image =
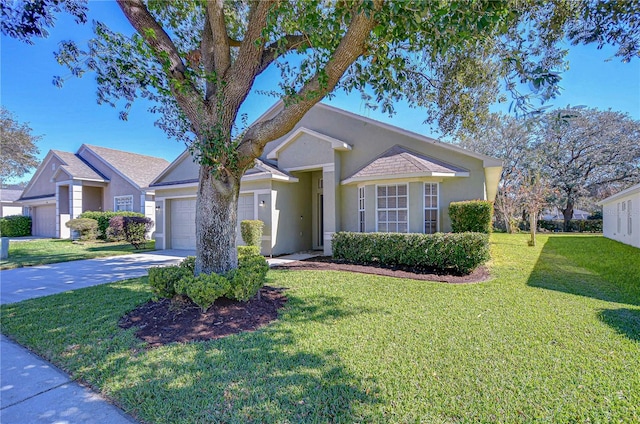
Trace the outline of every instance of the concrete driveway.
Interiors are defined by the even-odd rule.
[[[176,250],[166,250],[149,253],[133,254],[113,257],[93,259],[5,270],[0,271],[0,304],[13,303],[29,299],[116,281],[143,276],[147,274],[147,268],[175,264],[188,255],[193,255],[194,251]]]

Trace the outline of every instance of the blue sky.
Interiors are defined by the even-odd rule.
[[[118,119],[118,110],[106,105],[98,105],[96,101],[96,84],[91,73],[80,79],[69,77],[61,90],[52,84],[53,75],[65,77],[70,73],[57,64],[53,55],[60,40],[72,39],[80,43],[92,37],[91,23],[79,27],[68,17],[61,17],[47,39],[36,39],[34,45],[28,45],[2,35],[1,42],[0,100],[3,106],[12,112],[20,122],[28,122],[34,134],[43,136],[39,144],[41,159],[51,148],[75,152],[82,143],[92,144],[162,157],[172,162],[183,150],[183,144],[168,138],[162,131],[154,126],[155,117],[147,111],[148,104],[141,102],[135,103],[126,122]],[[640,60],[625,64],[613,57],[614,50],[610,48],[599,50],[591,46],[571,46],[568,58],[570,69],[562,75],[562,96],[550,102],[553,106],[582,105],[625,112],[635,119],[640,119]],[[349,95],[339,94],[327,103],[425,135],[438,135],[424,122],[425,110],[411,109],[402,104],[397,105],[397,114],[392,117],[379,112],[366,109],[358,93]],[[97,19],[122,32],[131,33],[131,28],[112,0],[90,3],[89,21]],[[275,98],[251,94],[240,112],[247,113],[250,123],[275,102]],[[257,82],[257,88],[266,88],[264,79]],[[507,104],[494,108],[507,110]]]

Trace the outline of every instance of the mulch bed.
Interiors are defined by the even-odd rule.
[[[278,311],[287,301],[282,289],[265,286],[260,291],[261,299],[254,298],[247,302],[238,302],[223,298],[218,300],[205,313],[188,299],[173,300],[163,299],[157,302],[149,301],[122,317],[119,323],[120,327],[127,329],[137,326],[136,336],[148,343],[151,348],[174,342],[186,342],[211,340],[246,331],[253,331],[277,319]],[[346,271],[427,281],[436,281],[448,283],[468,283],[484,281],[490,277],[488,269],[482,265],[469,275],[454,275],[437,273],[432,270],[425,270],[406,268],[387,268],[379,266],[364,266],[336,262],[330,257],[316,257],[305,260],[293,262],[277,267],[281,269]]]
[[[188,299],[178,301],[167,299],[163,299],[157,302],[150,301],[140,306],[123,317],[118,324],[123,328],[138,327],[137,337],[149,343],[150,347],[155,347],[174,342],[183,342],[211,340],[246,331],[252,331],[264,326],[277,319],[278,309],[284,305],[286,298],[282,289],[265,286],[260,291],[261,297],[260,301],[255,297],[247,302],[240,302],[222,298],[217,300],[206,312],[202,312],[201,308],[193,303]]]
[[[411,279],[425,281],[432,281],[450,283],[474,283],[488,280],[490,276],[488,269],[484,266],[477,267],[471,274],[465,275],[458,275],[442,273],[432,269],[419,269],[408,267],[385,267],[378,265],[356,265],[339,262],[328,256],[320,256],[277,266],[281,268],[296,270],[321,270],[344,271]]]

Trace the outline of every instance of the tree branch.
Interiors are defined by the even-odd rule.
[[[231,61],[229,39],[227,32],[224,14],[223,0],[205,1],[207,19],[212,36],[213,42],[213,60],[218,79],[223,79],[231,65]]]
[[[267,143],[284,135],[291,130],[298,121],[318,102],[328,93],[333,90],[346,71],[365,51],[366,44],[372,30],[376,24],[373,13],[360,12],[355,14],[345,35],[323,69],[324,73],[319,72],[306,82],[296,95],[299,100],[285,104],[284,108],[272,119],[255,124],[245,134],[238,147],[240,169],[250,166],[254,158],[259,157]],[[376,2],[375,7],[380,8],[382,3]],[[321,76],[326,77],[325,82],[321,84]]]
[[[188,117],[195,131],[198,132],[199,115],[204,105],[198,89],[186,75],[186,67],[181,58],[176,47],[168,35],[160,25],[153,17],[141,0],[117,0],[118,4],[126,17],[134,28],[151,48],[157,59],[163,66],[168,77],[171,91],[183,111]],[[179,81],[179,84],[174,84],[171,80]]]
[[[260,66],[258,70],[258,74],[262,73],[276,58],[279,52],[287,51],[302,48],[307,48],[311,46],[306,35],[285,35],[280,39],[266,46],[262,54]]]

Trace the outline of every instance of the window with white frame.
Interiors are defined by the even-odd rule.
[[[632,201],[628,199],[627,204],[627,234],[630,235],[632,234]]]
[[[621,232],[621,205],[619,201],[617,204],[617,211],[616,215],[617,223],[617,234],[620,234]]]
[[[134,196],[131,195],[127,196],[118,196],[114,197],[114,211],[133,211],[133,197]]]
[[[365,187],[358,187],[358,201],[359,221],[359,232],[365,232]]]
[[[438,183],[424,183],[424,230],[425,234],[435,234],[438,230]]]
[[[408,189],[407,184],[398,184],[394,185],[383,185],[377,186],[377,231],[382,232],[395,232],[404,233],[408,232]]]

